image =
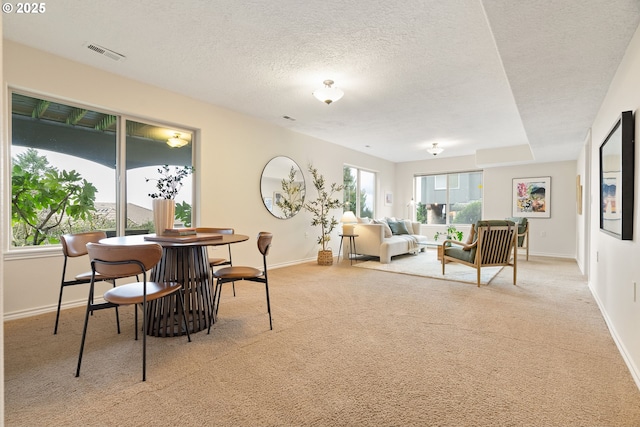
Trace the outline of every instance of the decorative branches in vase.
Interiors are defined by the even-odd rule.
[[[333,261],[332,249],[327,246],[331,238],[331,233],[338,224],[337,219],[329,214],[332,209],[342,208],[343,202],[334,196],[334,194],[343,190],[344,186],[332,183],[327,191],[324,177],[310,164],[308,169],[312,176],[313,185],[317,192],[317,198],[304,204],[304,209],[312,214],[311,226],[320,226],[321,233],[317,241],[321,248],[318,253],[318,263],[322,265],[331,265]]]

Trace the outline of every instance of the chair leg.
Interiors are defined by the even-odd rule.
[[[188,321],[186,316],[184,300],[184,291],[181,289],[178,293],[179,298],[182,309],[184,325],[186,333],[188,338],[188,342],[191,342]]]
[[[272,330],[272,320],[270,306],[270,302],[268,285],[268,281],[265,281],[265,285],[266,295],[267,305],[269,317],[270,326],[270,330]]]
[[[134,305],[134,318],[135,328],[134,326],[135,332],[135,339],[137,342],[138,338],[138,323],[139,325],[138,318],[138,306],[136,305]],[[143,316],[145,316],[145,313],[143,313]]]
[[[65,285],[61,284],[57,308],[57,312],[56,317],[54,331],[54,335],[58,333],[57,332],[59,321],[60,312],[61,308],[61,304],[63,293],[64,286]]]
[[[218,310],[220,301],[222,285],[223,282],[219,279],[217,281],[217,301],[215,305],[215,315],[217,315]]]
[[[210,334],[211,327],[215,322],[216,318],[215,313],[215,302],[217,294],[217,280],[212,279],[212,283],[209,287],[209,319],[208,334]],[[211,291],[210,287],[213,287],[213,294]]]
[[[142,303],[143,311],[143,364],[142,369],[143,367],[143,371],[142,382],[146,381],[146,345],[147,327],[146,304],[146,298],[144,298]]]
[[[91,290],[86,310],[82,337],[78,360],[76,373],[75,377],[79,377],[80,372],[83,353],[86,338],[87,326],[88,326],[89,314],[91,310],[91,301],[93,290]]]
[[[117,325],[117,333],[120,334],[121,332],[119,317],[119,313],[117,305],[115,308],[116,321]],[[115,289],[116,285],[115,280],[111,280],[112,285]]]

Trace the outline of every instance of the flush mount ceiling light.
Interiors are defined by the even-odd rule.
[[[313,96],[322,102],[326,103],[328,105],[342,98],[344,92],[336,87],[332,87],[335,81],[331,80],[325,80],[323,83],[325,86],[313,92]]]
[[[431,148],[427,149],[428,152],[434,156],[436,156],[444,151],[444,149],[439,147],[438,148],[438,143],[433,143]]]
[[[188,144],[189,143],[187,140],[180,138],[180,136],[177,132],[173,137],[169,138],[166,143],[172,148],[179,148],[184,146]]]

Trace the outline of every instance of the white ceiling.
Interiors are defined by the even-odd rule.
[[[39,15],[2,14],[4,37],[54,54],[266,120],[271,123],[396,162],[431,158],[425,149],[436,141],[445,150],[439,157],[507,152],[506,147],[530,146],[535,161],[575,160],[611,81],[640,20],[640,0],[350,0],[172,0],[57,0],[46,2],[46,12]],[[326,79],[333,79],[345,93],[342,100],[327,106],[310,95]],[[127,59],[116,62],[85,47],[92,42],[124,55]]]

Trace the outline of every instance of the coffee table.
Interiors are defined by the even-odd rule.
[[[444,241],[428,241],[424,242],[418,242],[418,245],[429,247],[433,247],[437,248],[437,257],[438,261],[441,261],[443,256],[443,245]]]

